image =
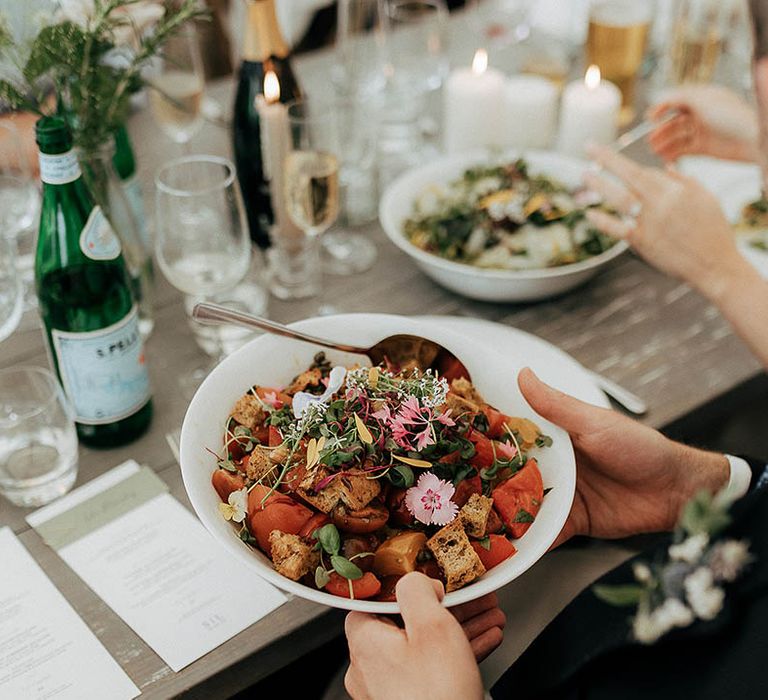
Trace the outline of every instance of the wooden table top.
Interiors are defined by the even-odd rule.
[[[587,367],[601,373],[641,396],[651,407],[643,422],[658,428],[696,408],[758,373],[761,368],[713,307],[690,288],[655,271],[628,253],[588,285],[561,298],[530,305],[496,304],[469,301],[439,287],[424,276],[406,256],[387,242],[377,223],[363,229],[379,247],[378,263],[370,272],[352,277],[326,277],[322,294],[316,299],[297,302],[270,301],[269,316],[285,323],[328,311],[458,315],[487,319],[528,331],[560,347]],[[60,590],[148,698],[187,697],[225,698],[281,667],[339,633],[342,615],[296,598],[179,673],[175,673],[59,559],[23,521],[28,512],[0,499],[0,526],[10,526]],[[155,419],[147,434],[127,447],[99,451],[80,447],[79,486],[130,457],[150,466],[167,482],[173,495],[190,508],[178,467],[165,439],[166,434],[179,428],[187,403],[177,387],[181,373],[204,358],[193,339],[185,317],[181,295],[170,287],[158,272],[156,325],[147,347],[154,393]],[[152,176],[158,165],[181,152],[160,133],[147,112],[138,112],[130,124],[139,161],[148,212],[154,211]],[[19,330],[0,345],[0,368],[22,363],[47,366],[42,335],[33,315],[28,314]],[[229,155],[231,142],[226,130],[208,124],[191,144],[192,151]],[[214,85],[209,93],[224,105],[231,104],[232,81]]]

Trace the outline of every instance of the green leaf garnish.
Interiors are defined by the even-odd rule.
[[[328,573],[322,566],[318,566],[315,571],[315,583],[318,589],[324,588],[330,581],[330,577]]]
[[[341,543],[340,535],[335,525],[329,523],[314,531],[313,535],[320,543],[324,551],[331,555],[337,555],[340,549]]]
[[[512,522],[515,523],[530,523],[534,522],[534,516],[526,510],[522,508],[520,508],[517,513]]]
[[[355,564],[343,556],[337,555],[331,555],[331,564],[334,570],[341,576],[350,580],[357,580],[363,576],[362,570]]]

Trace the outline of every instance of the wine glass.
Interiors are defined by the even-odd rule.
[[[15,242],[0,236],[0,342],[10,336],[18,326],[22,315],[23,307],[23,301],[22,284],[17,272],[15,261]]]
[[[9,120],[1,120],[0,125],[0,236],[12,241],[12,246],[16,251],[16,265],[23,284],[23,293],[24,305],[29,307],[34,306],[36,299],[34,295],[34,258],[40,202],[40,193],[16,126]]]
[[[270,287],[274,295],[283,299],[298,299],[313,296],[319,292],[321,279],[320,237],[337,219],[339,211],[339,185],[338,132],[336,128],[336,114],[324,109],[310,110],[307,100],[298,100],[287,104],[287,117],[291,148],[283,162],[283,204],[288,217],[300,230],[301,234],[277,236],[270,254],[271,277]]]
[[[448,11],[444,0],[386,0],[390,69],[391,78],[400,86],[405,87],[417,94],[439,89],[448,73],[449,66],[446,51]]]
[[[236,179],[234,165],[227,159],[215,156],[197,155],[178,158],[161,167],[155,176],[156,194],[156,219],[155,250],[159,265],[169,282],[187,296],[186,307],[189,312],[197,301],[207,300],[231,304],[226,295],[236,297],[235,290],[248,272],[251,262],[251,247],[241,194]],[[224,352],[224,340],[220,334],[209,330],[205,338],[213,338],[213,347],[204,347],[216,362]],[[208,373],[210,366],[195,368],[186,386],[190,389]],[[198,326],[190,317],[190,323],[194,333]],[[242,310],[253,312],[251,305]]]
[[[203,119],[201,111],[203,99],[204,85],[203,63],[195,27],[189,23],[168,39],[164,45],[160,70],[151,80],[151,88],[149,92],[150,107],[156,122],[171,139],[185,148],[202,126]]]
[[[342,95],[357,95],[370,97],[380,92],[385,86],[390,63],[388,57],[386,16],[382,9],[382,0],[339,0],[337,11],[337,29],[334,62],[331,75],[337,94]]]
[[[528,39],[532,32],[530,17],[532,6],[532,0],[474,0],[474,9],[475,21],[479,23],[483,37],[493,46],[501,49],[511,45],[518,44]]]

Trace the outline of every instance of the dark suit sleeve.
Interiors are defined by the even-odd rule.
[[[741,456],[748,464],[751,470],[752,474],[750,482],[749,491],[751,492],[756,489],[765,487],[768,483],[768,466],[765,461],[752,458],[745,456]]]

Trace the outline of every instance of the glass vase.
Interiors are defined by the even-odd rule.
[[[110,141],[96,149],[90,150],[80,150],[79,155],[83,176],[92,195],[103,211],[121,242],[123,255],[130,274],[134,293],[139,309],[139,328],[144,340],[149,336],[154,326],[153,309],[154,287],[154,272],[151,254],[141,233],[141,227],[127,197],[121,180],[114,166],[113,160],[115,152],[114,142]]]

